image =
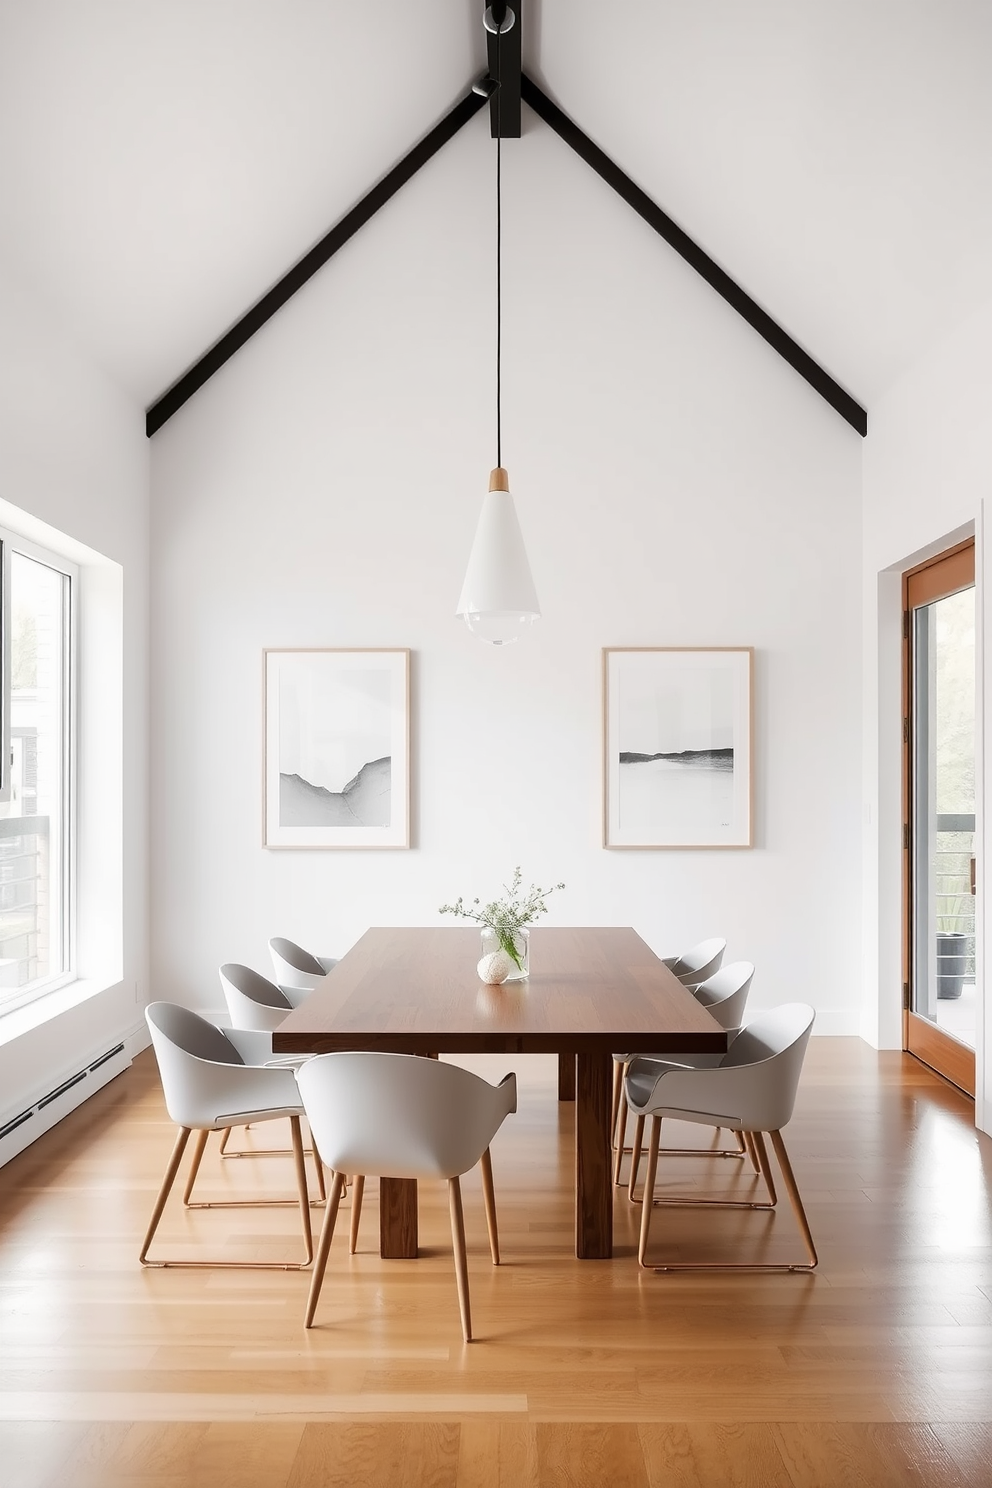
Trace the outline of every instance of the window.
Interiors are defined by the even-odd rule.
[[[63,559],[0,529],[0,581],[2,585],[3,672],[0,756],[0,1013],[70,980],[72,973],[72,786],[74,610],[76,569]]]

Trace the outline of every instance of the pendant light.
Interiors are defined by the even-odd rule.
[[[476,636],[493,645],[504,645],[516,640],[541,614],[509,483],[508,473],[502,464],[501,433],[501,145],[500,102],[497,80],[496,97],[496,291],[497,313],[496,371],[496,439],[497,467],[491,472],[456,613]],[[485,13],[484,26],[496,36],[497,75],[499,71],[499,36],[511,28],[515,18],[509,6],[493,4]],[[477,92],[491,93],[491,78],[477,86]]]

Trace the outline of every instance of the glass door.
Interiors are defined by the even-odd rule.
[[[974,1096],[976,1004],[975,953],[975,641],[974,544],[970,543],[905,576],[906,800],[906,979],[905,1048]]]

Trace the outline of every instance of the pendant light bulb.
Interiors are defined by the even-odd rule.
[[[505,645],[517,640],[541,614],[506,470],[498,467],[491,472],[489,492],[484,500],[456,613],[464,619],[469,630],[480,639],[494,645]]]

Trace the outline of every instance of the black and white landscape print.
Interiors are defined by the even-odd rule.
[[[391,817],[390,758],[386,756],[363,765],[356,776],[338,792],[312,783],[297,773],[280,773],[279,822],[282,827],[361,826],[389,827]]]
[[[748,738],[748,651],[618,650],[607,652],[608,761],[607,782],[607,846],[688,846],[745,845],[749,837]]]
[[[407,806],[406,719],[406,652],[320,651],[266,653],[266,843],[271,846],[405,846]]]

